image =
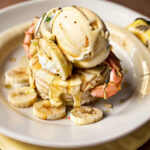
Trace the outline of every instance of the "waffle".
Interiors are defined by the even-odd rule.
[[[36,56],[32,57],[29,63],[30,65],[30,67],[33,73],[33,78],[35,86],[36,89],[39,96],[43,99],[50,99],[50,95],[49,97],[52,88],[50,87],[53,87],[54,91],[53,95],[59,95],[61,100],[68,106],[72,106],[74,103],[74,98],[73,98],[76,93],[76,91],[79,91],[81,95],[81,105],[83,105],[92,102],[96,100],[96,98],[91,96],[90,94],[90,90],[95,87],[99,85],[104,83],[105,78],[108,72],[108,68],[107,65],[103,64],[97,66],[89,69],[78,69],[74,70],[74,74],[67,80],[65,81],[61,80],[61,79],[59,76],[49,72],[48,70],[42,68],[39,63],[38,58],[39,57]],[[70,93],[72,92],[73,94]]]

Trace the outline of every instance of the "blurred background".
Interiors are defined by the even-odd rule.
[[[142,14],[148,16],[146,17],[150,17],[150,0],[107,0],[109,1],[117,3],[132,9]],[[26,1],[29,1],[27,0],[0,0],[0,9],[8,6],[14,4]],[[150,140],[140,148],[138,149],[141,150],[150,150]]]
[[[123,5],[132,9],[145,15],[149,17],[150,17],[150,0],[108,0],[122,5]],[[0,0],[0,8],[3,8],[8,6],[9,5],[10,5],[21,2],[25,1],[29,1],[27,0]]]

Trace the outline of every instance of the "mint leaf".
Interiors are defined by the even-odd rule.
[[[52,18],[51,17],[47,17],[45,21],[47,22],[51,22],[50,21]]]
[[[46,15],[46,14],[45,12],[42,16],[43,19]]]

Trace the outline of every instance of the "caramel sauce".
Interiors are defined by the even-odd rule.
[[[16,62],[16,58],[15,57],[11,57],[9,60],[12,62]]]
[[[49,98],[52,105],[61,106],[63,104],[62,95],[62,94],[66,93],[64,94],[71,94],[73,98],[74,102],[74,107],[80,107],[81,105],[81,94],[80,90],[82,82],[82,80],[77,76],[79,75],[73,75],[71,78],[66,81],[63,81],[57,76],[56,75],[50,83]]]
[[[5,84],[4,87],[8,89],[11,89],[13,87],[9,84]]]

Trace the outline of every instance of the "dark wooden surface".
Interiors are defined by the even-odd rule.
[[[145,15],[149,17],[150,17],[150,0],[108,0],[116,3],[117,3],[132,9]],[[28,1],[26,0],[0,0],[0,9],[8,6],[14,4],[21,2]],[[150,139],[148,142],[144,144],[141,148],[138,149],[140,150],[150,150]]]
[[[146,16],[150,17],[150,0],[108,0],[116,3],[117,3],[132,9],[136,11],[141,13],[142,14],[146,15]]]

